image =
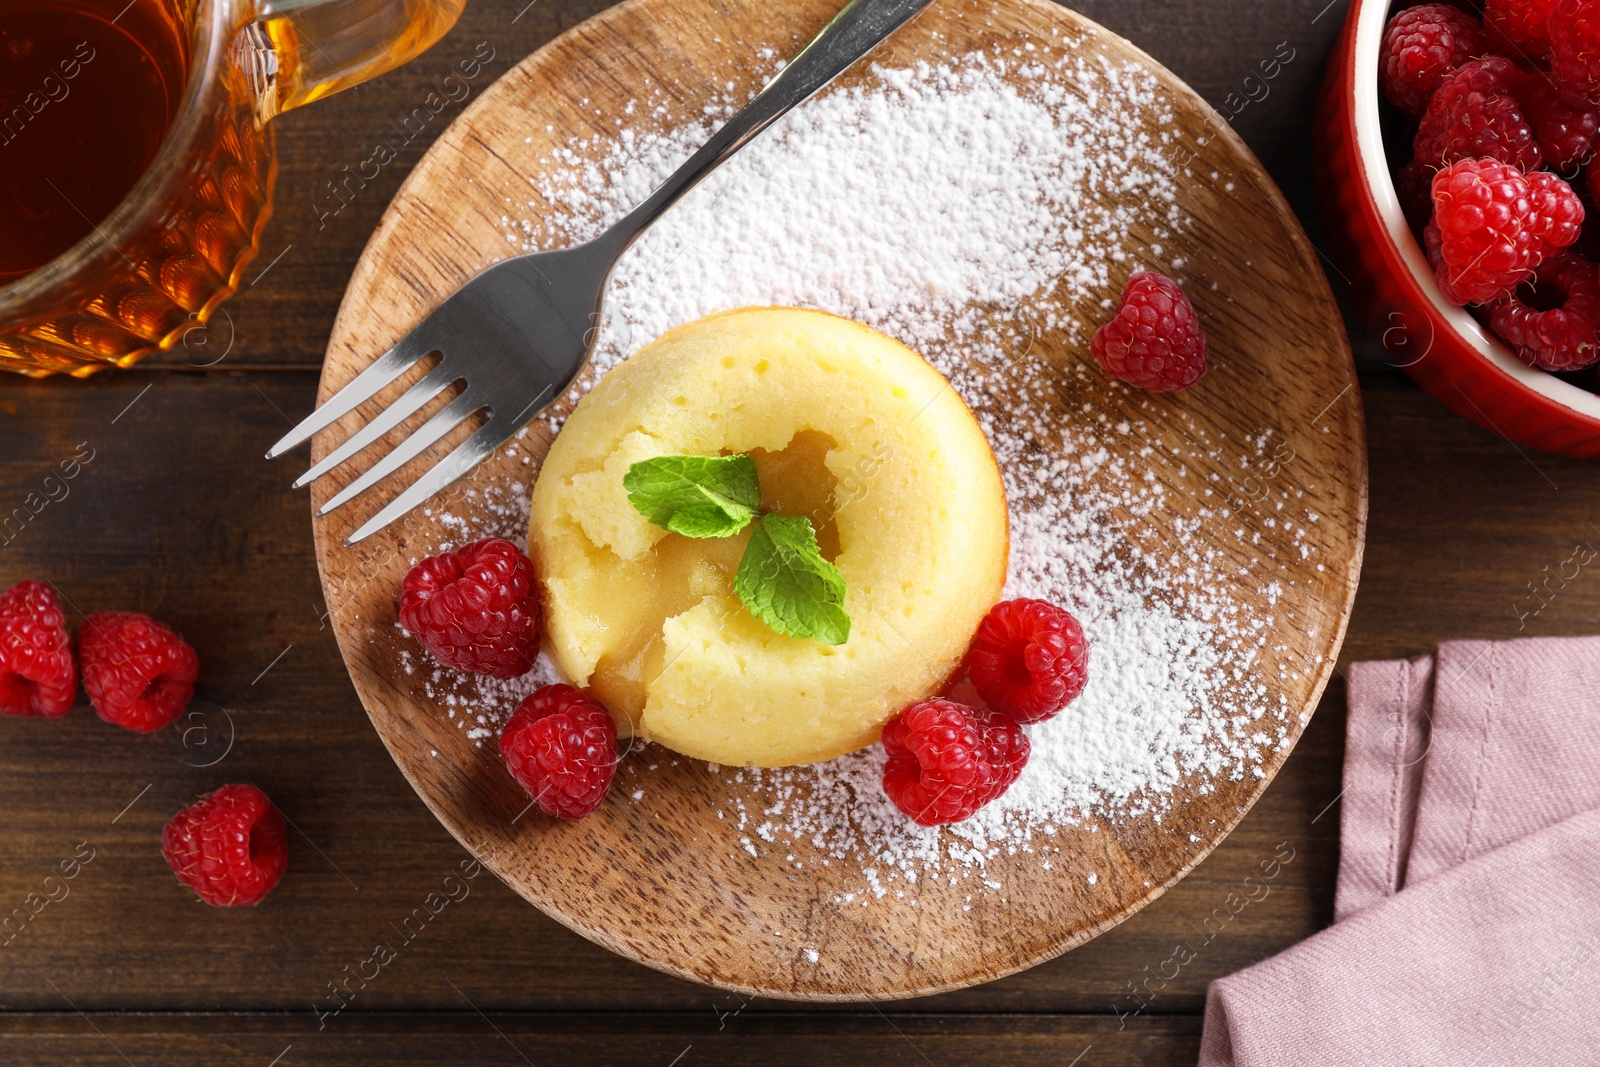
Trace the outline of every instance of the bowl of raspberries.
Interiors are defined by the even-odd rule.
[[[1352,283],[1368,323],[1394,361],[1447,407],[1514,442],[1573,455],[1600,456],[1600,167],[1600,0],[1494,0],[1415,4],[1355,0],[1323,83],[1317,123],[1318,190],[1333,253]]]

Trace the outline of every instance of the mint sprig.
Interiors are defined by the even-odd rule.
[[[851,620],[843,608],[847,584],[838,569],[821,555],[815,533],[809,518],[768,514],[753,530],[735,577],[733,589],[747,608],[775,631],[794,637],[814,638],[831,645],[843,644],[849,637]]]
[[[622,481],[633,505],[655,525],[689,537],[729,537],[741,531],[758,516],[760,493],[756,466],[750,454],[727,456],[662,456],[633,464]]]
[[[760,489],[756,465],[749,453],[729,456],[662,456],[632,464],[622,482],[635,508],[655,525],[688,537],[729,537],[756,522],[733,582],[735,593],[750,612],[779,634],[837,645],[848,640],[852,621],[844,608],[846,582],[835,565],[822,556],[811,520],[806,517],[759,513]]]

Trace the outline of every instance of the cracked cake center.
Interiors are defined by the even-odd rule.
[[[753,308],[719,313],[673,329],[610,372],[580,402],[552,444],[534,488],[529,545],[544,596],[547,651],[562,674],[609,708],[619,728],[690,756],[728,765],[782,766],[828,759],[875,742],[883,724],[909,704],[937,692],[958,672],[972,635],[1004,586],[1008,546],[1007,508],[998,468],[983,432],[954,388],[915,352],[866,326],[825,313],[791,308]],[[631,470],[660,457],[750,457],[759,486],[748,499],[754,520],[730,534],[687,536],[651,521],[623,485]],[[763,529],[781,522],[808,524],[814,543],[793,548],[776,536],[766,558],[775,572],[797,552],[841,580],[844,629],[828,638],[795,636],[762,619],[735,587]],[[822,587],[803,577],[778,610]]]

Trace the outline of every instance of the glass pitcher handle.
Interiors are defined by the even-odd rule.
[[[405,63],[436,43],[456,22],[467,0],[253,0],[253,20],[239,36],[240,63],[257,94],[257,121],[264,122],[277,114],[351,87]]]

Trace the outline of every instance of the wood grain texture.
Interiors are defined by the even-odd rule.
[[[916,895],[850,907],[848,875],[805,844],[788,849],[805,869],[745,853],[736,825],[715,815],[735,791],[752,811],[774,801],[751,785],[733,787],[691,760],[657,772],[645,803],[613,799],[601,815],[572,826],[521,816],[527,800],[501,768],[492,743],[472,744],[422,677],[405,669],[412,645],[394,626],[394,595],[408,563],[451,534],[420,512],[352,550],[339,543],[377,504],[363,499],[315,525],[329,609],[357,690],[400,768],[443,822],[507,882],[559,920],[609,948],[674,974],[746,993],[819,1000],[905,997],[958,988],[1023,969],[1093,938],[1161,894],[1221,840],[1272,778],[1331,673],[1359,569],[1366,488],[1361,415],[1349,349],[1313,253],[1261,167],[1200,99],[1130,45],[1056,6],[1024,0],[998,6],[970,0],[942,0],[875,57],[886,65],[1030,42],[1045,62],[1069,53],[1094,62],[1143,64],[1161,81],[1197,178],[1178,182],[1179,209],[1189,221],[1173,244],[1212,340],[1217,368],[1203,387],[1176,398],[1138,395],[1066,372],[1088,354],[1052,337],[1035,337],[1032,356],[1057,368],[1052,398],[1042,409],[1000,392],[999,407],[1013,417],[1072,423],[1092,404],[1153,428],[1141,464],[1170,489],[1174,514],[1201,520],[1201,537],[1189,543],[1163,524],[1143,524],[1131,535],[1152,558],[1213,547],[1236,573],[1225,595],[1250,612],[1265,611],[1269,583],[1284,590],[1273,612],[1278,639],[1250,666],[1247,682],[1265,687],[1261,707],[1288,702],[1289,741],[1266,760],[1261,778],[1189,777],[1161,817],[1091,819],[1062,833],[1054,871],[1023,854],[994,858],[987,869],[1005,892],[972,894],[972,884],[920,881]],[[610,131],[631,100],[668,99],[666,124],[699,114],[706,86],[759,87],[739,57],[765,47],[791,54],[837,10],[831,0],[671,4],[634,0],[587,22],[526,61],[484,94],[436,144],[401,189],[353,276],[329,349],[320,395],[328,396],[468,277],[505,254],[504,200],[529,196],[551,150]],[[1228,515],[1210,511],[1194,485],[1233,485],[1257,472],[1240,465],[1245,440],[1276,433],[1295,451],[1260,499]],[[436,512],[486,517],[483,491],[528,477],[523,458],[502,453],[437,501]],[[1306,557],[1277,520],[1281,500],[1317,514]],[[1041,296],[1082,321],[1097,322],[1099,294]],[[414,478],[465,435],[465,427],[400,474]],[[549,439],[541,423],[521,445],[536,463]],[[314,488],[318,504],[356,473],[344,470]],[[1132,225],[1128,249],[1156,241],[1146,222]],[[319,459],[343,435],[323,434],[312,451]]]
[[[288,1043],[328,1060],[440,1061],[445,1043],[419,1046],[401,1013],[461,1011],[456,984],[486,1012],[634,1012],[679,1014],[694,1050],[678,1067],[717,1061],[720,1017],[740,999],[638,966],[574,935],[487,875],[321,1032],[328,983],[356,963],[466,855],[413,794],[366,720],[324,625],[304,497],[287,490],[280,469],[257,460],[266,444],[313,403],[311,375],[137,373],[84,384],[0,381],[0,506],[14,505],[86,437],[100,449],[63,500],[48,506],[0,552],[0,582],[48,576],[83,607],[138,607],[174,621],[198,646],[203,664],[199,700],[231,710],[239,735],[229,757],[208,770],[200,735],[141,738],[100,723],[84,705],[57,722],[0,718],[0,910],[9,911],[81,840],[102,849],[63,903],[49,905],[25,935],[0,949],[0,1030],[16,1012],[39,1013],[55,1035],[91,1035],[62,994],[105,1026],[118,1010],[156,1013],[133,1062],[187,1064],[237,1048],[266,1064]],[[1600,581],[1586,570],[1521,629],[1511,607],[1546,564],[1557,566],[1579,539],[1599,546],[1600,484],[1590,463],[1521,453],[1433,403],[1396,371],[1362,374],[1371,445],[1373,515],[1363,581],[1341,661],[1415,654],[1444,639],[1600,633]],[[1150,1064],[1193,1063],[1192,1044],[1158,1039],[1169,1013],[1198,1013],[1209,980],[1252,964],[1331,922],[1344,742],[1344,693],[1338,678],[1273,784],[1223,844],[1166,895],[1109,933],[1060,958],[996,982],[883,1009],[898,1026],[919,1013],[1110,1013],[1138,1008],[1127,986],[1146,980],[1282,841],[1297,851],[1270,893],[1216,933],[1196,959],[1123,1021]],[[174,882],[155,849],[161,823],[190,798],[225,781],[255,781],[269,790],[296,823],[289,877],[258,910],[218,916],[197,904]],[[108,1054],[56,1037],[6,1045],[0,1063],[63,1063]],[[251,1043],[212,1042],[213,1023],[184,1011],[261,1010]],[[795,1039],[764,1031],[745,1047],[780,1058]],[[572,1042],[571,1063],[615,1063],[599,1046]],[[961,1062],[933,1038],[920,1044],[934,1064]],[[753,1020],[784,1005],[757,998],[737,1018]],[[1003,1057],[1010,1018],[995,1018],[993,1048]],[[496,1056],[487,1039],[459,1044],[463,1054]],[[833,1039],[819,1025],[807,1048],[822,1056]],[[248,541],[217,531],[221,518],[250,532]],[[294,646],[254,687],[250,684],[287,644]],[[149,784],[152,789],[113,825],[110,821]],[[329,1045],[299,1044],[327,1031]]]
[[[853,1067],[860,1064],[999,1063],[1021,1067],[1063,1067],[1075,1056],[1094,1050],[1080,1062],[1107,1067],[1192,1063],[1199,1047],[1199,1021],[1191,1016],[1154,1020],[1137,1032],[1120,1028],[1115,1017],[946,1016],[926,1015],[895,1020],[873,1013],[809,1018],[792,1014],[732,1017],[720,1032],[683,1018],[611,1013],[555,1016],[463,1013],[407,1018],[370,1016],[337,1031],[286,1034],[280,1020],[259,1016],[41,1018],[24,1016],[0,1021],[0,1058],[10,1067],[71,1063],[85,1067],[118,1067],[156,1062],[181,1067],[233,1062],[266,1064],[276,1056],[295,1067],[372,1062],[523,1067],[530,1063],[687,1064]]]
[[[182,765],[200,735],[139,738],[101,723],[83,705],[55,723],[0,718],[0,911],[15,906],[78,840],[106,846],[62,905],[51,904],[25,936],[0,949],[0,1063],[127,1065],[62,995],[66,995],[141,1066],[268,1062],[292,1045],[277,1067],[308,1063],[524,1063],[445,981],[458,985],[538,1064],[561,1014],[598,1012],[592,1033],[551,1045],[563,1063],[666,1065],[693,1043],[678,1065],[823,1059],[836,1041],[859,1063],[864,1046],[825,1025],[838,1006],[810,1005],[810,1027],[737,1029],[784,1005],[759,998],[719,1030],[738,999],[639,966],[577,937],[489,878],[321,1032],[311,1003],[465,853],[415,797],[367,722],[325,626],[304,499],[260,452],[314,401],[315,374],[344,284],[385,204],[436,129],[417,139],[357,199],[319,229],[311,198],[484,39],[509,63],[604,5],[600,0],[542,0],[514,22],[526,0],[472,0],[457,31],[425,56],[366,87],[281,118],[279,199],[261,263],[292,246],[270,273],[226,304],[238,329],[230,352],[207,374],[145,368],[84,383],[0,383],[0,511],[17,507],[85,439],[100,450],[62,501],[51,503],[0,549],[0,585],[28,576],[51,578],[84,607],[137,607],[175,621],[202,653],[201,699],[231,709],[241,729],[231,756],[209,771]],[[1570,556],[1578,540],[1600,547],[1600,484],[1592,464],[1529,454],[1452,416],[1358,342],[1370,448],[1372,502],[1366,562],[1341,661],[1416,654],[1445,639],[1600,633],[1600,579],[1588,569],[1523,623],[1529,583]],[[1088,1042],[1080,1015],[1130,1010],[1129,986],[1157,968],[1280,841],[1298,849],[1270,897],[1243,912],[1139,1014],[1115,1019],[1080,1064],[1192,1065],[1206,983],[1283,949],[1331,922],[1344,740],[1343,690],[1336,676],[1311,724],[1271,786],[1219,848],[1167,894],[1112,931],[1067,955],[999,981],[865,1014],[883,1033],[913,1025],[927,1013],[1043,1013],[1061,1025],[1034,1056],[1062,1067]],[[1083,0],[1072,5],[1144,46],[1218,105],[1285,39],[1298,51],[1268,94],[1233,119],[1311,228],[1308,136],[1311,92],[1344,8],[1322,1]],[[299,824],[288,878],[259,910],[214,923],[173,881],[154,849],[161,822],[189,798],[226,780],[265,785]],[[919,1050],[873,1047],[887,1063],[1027,1062],[1006,1036],[1023,1024],[1013,1015],[986,1015],[957,1045],[954,1030],[916,1032]],[[229,340],[224,332],[208,347],[168,355],[206,365]],[[113,826],[109,820],[149,783],[154,787]],[[294,646],[253,688],[249,684],[288,643]],[[228,373],[271,363],[302,371]],[[345,884],[309,842],[362,886]],[[217,1008],[269,1013],[217,1018]]]

